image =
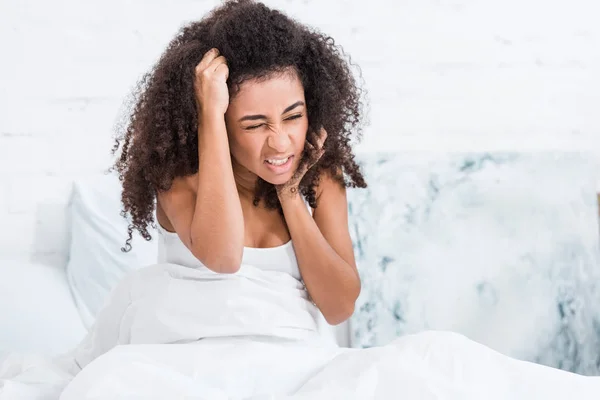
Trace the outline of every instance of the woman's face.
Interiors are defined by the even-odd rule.
[[[231,100],[225,116],[231,154],[233,155],[234,171],[254,174],[268,182],[276,185],[285,183],[290,179],[296,170],[301,158],[308,127],[303,86],[295,72],[277,73],[263,81],[249,80],[242,83],[239,92]]]

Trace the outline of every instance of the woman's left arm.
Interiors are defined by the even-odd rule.
[[[313,301],[321,311],[329,324],[336,325],[345,321],[352,315],[361,287],[360,280],[355,261],[352,243],[348,228],[348,214],[346,189],[331,177],[330,173],[325,173],[321,179],[317,192],[317,206],[312,217],[301,195],[296,191],[284,191],[279,196],[298,262],[300,271],[307,289]]]

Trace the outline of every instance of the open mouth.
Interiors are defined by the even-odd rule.
[[[267,167],[274,172],[279,173],[283,173],[288,172],[291,166],[294,156],[292,155],[284,158],[268,159],[264,161]]]

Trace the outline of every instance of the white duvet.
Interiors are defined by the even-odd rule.
[[[171,264],[160,264],[135,272],[119,285],[85,340],[72,352],[58,359],[48,360],[12,355],[0,362],[0,399],[56,399],[65,400],[145,398],[160,399],[188,398],[217,400],[222,399],[487,399],[600,399],[600,377],[587,377],[506,357],[461,335],[449,332],[431,331],[402,337],[383,347],[364,349],[339,348],[334,343],[321,314],[308,299],[301,283],[289,275],[263,271],[246,265],[236,275],[222,275],[206,270],[188,268]]]

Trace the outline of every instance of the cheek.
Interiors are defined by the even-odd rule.
[[[305,121],[302,123],[298,124],[298,126],[294,127],[293,134],[294,140],[299,147],[303,148],[304,146],[304,142],[306,139],[308,127],[308,123],[309,122]]]
[[[261,144],[257,142],[257,138],[249,135],[245,135],[241,137],[237,135],[230,135],[229,138],[230,151],[233,156],[240,162],[247,161],[256,158],[256,156],[260,154],[261,150]]]
[[[241,161],[245,152],[244,149],[244,145],[235,134],[228,134],[228,136],[229,148],[230,152],[236,160]]]

